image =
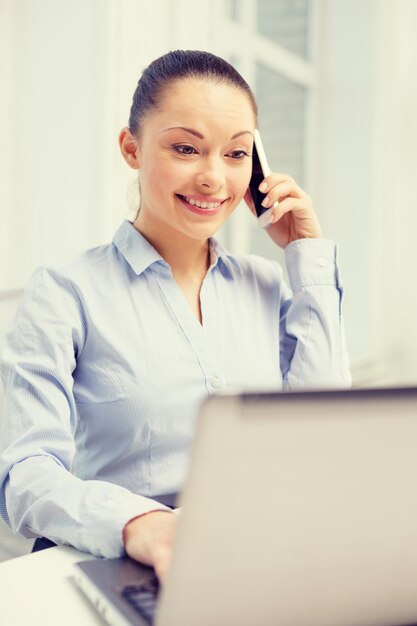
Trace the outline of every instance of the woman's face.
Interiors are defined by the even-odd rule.
[[[166,95],[161,107],[145,118],[137,152],[141,192],[141,208],[136,224],[161,236],[183,235],[195,239],[206,239],[217,231],[245,194],[251,174],[251,158],[255,117],[248,96],[238,88],[231,85],[196,78],[177,81]]]

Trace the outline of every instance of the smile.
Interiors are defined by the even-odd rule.
[[[223,200],[215,201],[209,201],[197,200],[193,198],[179,194],[175,195],[193,212],[199,214],[208,215],[212,215],[218,212],[227,199]]]
[[[212,210],[220,206],[224,201],[215,201],[217,202],[203,201],[198,200],[179,194],[177,194],[180,198],[193,206],[200,208]]]

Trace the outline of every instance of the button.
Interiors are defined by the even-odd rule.
[[[324,257],[320,257],[318,260],[318,264],[320,267],[324,267],[326,264],[326,259]]]
[[[211,380],[211,384],[213,388],[219,388],[221,386],[221,382],[220,378],[216,376]]]

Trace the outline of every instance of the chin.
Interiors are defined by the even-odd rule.
[[[192,239],[205,241],[212,237],[216,234],[220,227],[219,227],[215,229],[211,228],[212,229],[204,228],[196,229],[192,232],[188,232],[187,235]]]

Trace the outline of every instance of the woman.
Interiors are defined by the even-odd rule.
[[[15,531],[29,537],[43,536],[58,544],[67,543],[97,555],[118,556],[126,552],[135,559],[153,565],[162,580],[168,567],[176,520],[170,496],[181,489],[198,409],[203,399],[220,388],[267,389],[344,386],[350,382],[340,314],[341,293],[333,243],[324,239],[310,199],[289,175],[272,173],[259,186],[267,195],[264,205],[274,207],[268,234],[284,251],[293,294],[283,281],[279,264],[255,256],[235,257],[220,246],[213,236],[243,198],[253,211],[248,189],[257,112],[254,96],[243,78],[226,61],[202,51],[175,51],[155,60],[144,72],[135,92],[129,123],[119,136],[120,149],[128,165],[139,172],[141,205],[134,223],[124,222],[111,243],[89,251],[58,267],[40,269],[33,275],[1,356],[7,389],[4,418],[5,446],[0,462],[1,514]]]

